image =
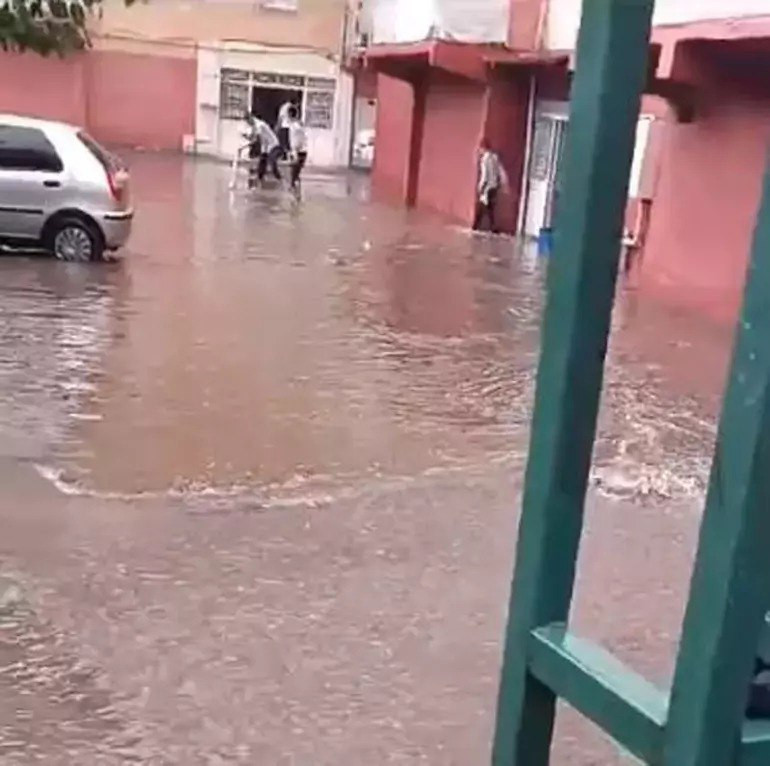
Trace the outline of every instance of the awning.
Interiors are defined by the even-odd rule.
[[[568,65],[570,61],[570,54],[566,52],[548,51],[515,50],[501,47],[489,52],[485,57],[486,63],[492,67],[505,66],[524,67]]]

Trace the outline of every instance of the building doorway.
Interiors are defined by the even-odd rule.
[[[536,116],[533,138],[531,160],[528,175],[528,191],[525,224],[525,234],[531,237],[538,237],[542,231],[552,228],[554,213],[558,197],[560,176],[560,167],[566,135],[567,117],[565,108],[564,113],[555,114],[541,113]]]
[[[251,112],[274,128],[277,124],[279,111],[282,105],[288,101],[295,103],[301,116],[302,110],[303,90],[280,87],[267,87],[256,85],[252,88],[251,97]]]

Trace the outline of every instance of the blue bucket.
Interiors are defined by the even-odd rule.
[[[550,256],[553,248],[553,230],[550,228],[542,228],[539,233],[537,240],[538,244],[538,255],[543,256]]]

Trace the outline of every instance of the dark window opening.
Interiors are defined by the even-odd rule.
[[[63,164],[54,147],[40,129],[27,127],[8,125],[0,125],[0,169],[11,170],[23,170],[59,173],[63,170]]]
[[[296,104],[301,114],[302,107],[302,91],[284,88],[276,88],[256,86],[252,91],[252,113],[273,127],[277,124],[279,111],[282,105],[289,101]]]

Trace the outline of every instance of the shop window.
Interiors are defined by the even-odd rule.
[[[220,99],[220,116],[224,119],[242,119],[250,107],[249,90],[249,73],[243,70],[231,69],[222,69],[221,74]]]
[[[308,90],[306,94],[305,111],[305,124],[312,128],[331,129],[333,125],[334,101],[335,94],[334,89],[334,80],[323,80],[323,78],[308,78],[308,86],[313,87],[312,83],[317,83],[322,80],[326,85],[331,84],[331,89],[321,90]]]
[[[553,139],[553,130],[554,124],[552,120],[538,118],[535,125],[532,153],[531,168],[531,176],[534,180],[541,181],[547,180],[549,173],[549,164],[551,153],[551,147]]]

